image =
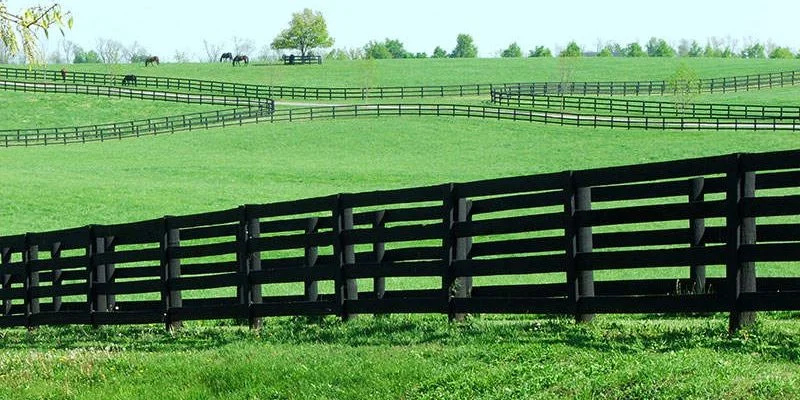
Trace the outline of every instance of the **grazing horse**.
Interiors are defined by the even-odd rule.
[[[245,64],[249,64],[249,60],[248,56],[244,55],[238,55],[234,57],[232,62],[233,66],[235,66],[241,62],[243,61]]]
[[[122,85],[127,85],[131,84],[135,85],[137,80],[136,76],[131,74],[127,75],[125,75],[122,80]]]
[[[233,56],[231,52],[225,52],[227,53],[223,53],[220,58],[220,62],[222,62],[224,60],[233,60]]]
[[[156,56],[150,56],[152,57],[148,57],[145,61],[145,66],[147,66],[151,64],[159,65],[159,58]]]

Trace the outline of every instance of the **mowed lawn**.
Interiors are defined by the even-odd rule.
[[[762,314],[760,324],[728,337],[726,316],[601,316],[591,325],[574,325],[568,318],[475,315],[462,324],[448,324],[443,316],[362,317],[347,324],[329,318],[318,324],[290,318],[269,319],[258,333],[223,322],[192,323],[185,330],[169,335],[158,326],[85,328],[81,327],[0,330],[0,399],[170,398],[175,399],[322,399],[691,398],[800,398],[800,324],[796,313]],[[91,223],[114,223],[230,208],[240,204],[269,202],[345,192],[385,189],[730,153],[796,149],[800,141],[796,133],[731,131],[675,132],[578,128],[505,121],[425,117],[379,118],[250,125],[83,145],[0,149],[0,235],[81,226]],[[253,65],[234,70],[228,65],[163,65],[145,70],[149,73],[206,79],[311,86],[360,86],[367,81],[383,85],[471,83],[554,79],[560,68],[573,68],[574,80],[617,80],[662,79],[678,67],[675,60],[577,60],[578,67],[559,66],[559,60],[425,60],[337,63],[297,68]],[[692,66],[707,77],[797,69],[798,61],[701,60]],[[61,125],[46,101],[12,113],[0,107],[0,119],[40,118],[37,123]],[[59,101],[59,110],[96,118],[78,95],[74,104]],[[119,107],[121,122],[151,111],[124,111],[135,105]],[[268,79],[263,71],[274,71],[282,76]],[[759,100],[770,101],[768,91],[761,91]]]

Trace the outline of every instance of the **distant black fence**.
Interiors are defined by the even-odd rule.
[[[308,64],[322,64],[322,56],[312,55],[299,56],[293,55],[283,55],[281,59],[285,65]]]
[[[267,116],[274,111],[274,101],[270,99],[212,94],[166,92],[135,88],[77,84],[0,81],[0,89],[15,91],[78,94],[185,103],[228,106],[236,108],[171,116],[101,124],[67,127],[15,129],[0,130],[0,145],[5,147],[81,143],[150,135],[197,129],[205,129],[240,124],[251,119]]]
[[[567,96],[534,95],[503,91],[492,91],[492,103],[504,106],[583,111],[605,115],[679,116],[699,118],[746,119],[800,119],[800,106],[747,105],[743,104],[712,104],[633,100],[620,98],[583,97]]]
[[[333,88],[272,86],[221,82],[191,79],[144,76],[137,75],[137,85],[172,90],[208,92],[265,98],[336,100],[379,98],[379,99],[472,96],[489,95],[492,90],[505,90],[521,93],[564,95],[648,95],[673,93],[680,88],[665,81],[591,82],[550,82],[483,84],[395,87],[353,88]],[[800,77],[800,71],[790,71],[698,80],[696,90],[700,92],[728,92],[795,85]],[[59,70],[40,70],[0,67],[0,80],[39,80],[102,85],[121,85],[124,75],[77,72],[68,71],[64,80]]]
[[[674,94],[682,92],[697,93],[722,93],[763,89],[796,85],[800,79],[800,71],[787,71],[770,73],[728,77],[699,79],[695,81],[627,81],[603,82],[538,82],[493,88],[493,90],[524,94],[561,96],[572,95],[606,95],[610,96],[645,95],[661,95]]]
[[[570,126],[622,128],[626,129],[697,130],[800,131],[800,119],[772,118],[701,118],[670,116],[659,117],[647,116],[620,116],[586,115],[556,111],[540,111],[501,107],[443,104],[383,104],[365,105],[328,106],[288,109],[279,109],[266,115],[253,108],[224,110],[116,123],[76,127],[0,130],[0,145],[5,147],[79,143],[127,138],[208,128],[271,122],[271,123],[358,118],[431,116],[444,117],[471,118],[532,122]]]
[[[729,313],[732,331],[754,320],[756,311],[800,310],[800,248],[800,150],[755,154],[738,154],[639,165],[572,171],[395,190],[338,195],[262,205],[247,205],[228,210],[112,225],[95,225],[55,231],[0,237],[0,326],[163,323],[174,329],[183,321],[236,318],[258,327],[261,317],[335,315],[347,320],[359,314],[436,313],[459,319],[464,313],[566,314],[584,322],[601,313]],[[607,271],[627,274],[625,280],[604,275]]]

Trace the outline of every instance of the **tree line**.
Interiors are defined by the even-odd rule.
[[[63,38],[56,49],[50,52],[45,59],[42,50],[36,46],[35,30],[46,32],[52,26],[72,28],[72,18],[69,12],[62,12],[58,5],[27,9],[18,15],[10,13],[4,4],[4,0],[0,0],[0,64],[17,60],[30,63],[40,60],[58,64],[69,63],[141,63],[153,54],[137,42],[127,46],[116,40],[100,38],[91,50]],[[263,47],[253,56],[256,49],[253,40],[234,37],[232,49],[234,54],[248,54],[256,61],[272,61],[278,59],[283,51],[297,50],[303,56],[311,54],[323,56],[328,59],[389,59],[412,58],[474,58],[478,56],[478,49],[472,36],[465,33],[458,34],[455,47],[450,52],[437,45],[429,56],[426,52],[410,53],[399,39],[372,40],[358,48],[333,48],[334,40],[327,31],[327,24],[321,13],[306,8],[300,12],[294,13],[288,27],[280,32],[270,44]],[[635,41],[624,45],[616,42],[599,42],[594,50],[586,50],[572,40],[565,47],[553,49],[540,45],[528,51],[527,57],[582,57],[586,56],[609,57],[677,57],[762,58],[786,59],[791,58],[800,58],[800,52],[795,54],[789,47],[779,46],[771,42],[763,43],[750,39],[741,47],[730,37],[724,40],[712,37],[703,46],[696,40],[683,39],[675,46],[664,39],[653,37],[643,45]],[[204,61],[213,62],[224,52],[230,52],[231,48],[224,45],[203,40]],[[524,57],[523,49],[514,41],[505,49],[498,52],[498,56],[506,58]],[[172,58],[176,62],[188,62],[199,59],[186,51],[176,50]]]

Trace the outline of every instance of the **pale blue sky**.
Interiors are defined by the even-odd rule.
[[[357,0],[286,0],[282,1],[248,0],[209,1],[205,0],[61,0],[62,7],[73,12],[75,26],[65,37],[87,49],[95,48],[98,38],[113,39],[129,45],[136,41],[152,53],[169,60],[177,49],[198,57],[204,56],[203,39],[213,43],[226,43],[225,49],[233,49],[233,36],[252,40],[257,50],[270,43],[277,34],[288,25],[292,13],[308,8],[322,12],[337,48],[361,48],[368,40],[399,39],[408,51],[432,53],[437,44],[448,51],[454,47],[456,37],[460,32],[472,35],[482,57],[492,57],[515,40],[525,52],[541,44],[553,49],[575,40],[586,49],[594,49],[599,40],[624,44],[634,41],[644,43],[652,36],[664,38],[676,45],[681,38],[695,39],[704,45],[708,37],[732,38],[741,46],[750,38],[764,42],[769,41],[798,50],[800,43],[797,27],[800,4],[797,0],[724,1],[682,0],[659,1],[633,0],[555,0],[541,1],[505,0],[459,1],[409,0],[399,1]],[[11,10],[39,2],[32,0],[6,0]]]

